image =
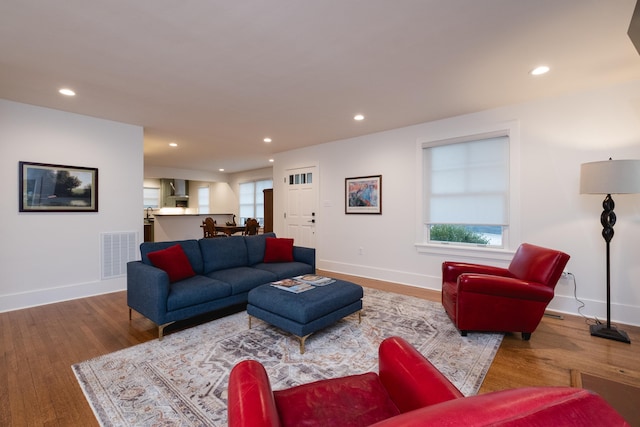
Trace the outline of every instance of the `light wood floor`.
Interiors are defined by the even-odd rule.
[[[157,331],[152,323],[138,314],[134,314],[133,321],[129,323],[125,291],[5,313],[0,313],[0,426],[89,426],[97,424],[71,369],[71,365],[82,361],[157,338]],[[590,336],[585,321],[581,317],[565,316],[564,321],[546,316],[529,341],[522,341],[519,334],[507,334],[481,388],[480,393],[522,386],[549,385],[570,385],[570,369],[576,369],[611,377],[635,385],[640,385],[640,327],[623,326],[633,343],[626,344]],[[407,294],[434,301],[441,300],[438,292],[372,280],[332,274],[349,279],[364,286]]]

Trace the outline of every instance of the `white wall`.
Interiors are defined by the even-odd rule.
[[[605,318],[605,285],[604,242],[600,235],[601,196],[578,194],[580,163],[607,159],[640,158],[640,80],[600,90],[502,108],[277,154],[274,169],[274,231],[284,236],[282,182],[286,169],[318,164],[317,261],[319,268],[393,281],[439,290],[441,261],[457,257],[417,251],[420,203],[415,186],[421,175],[416,157],[418,140],[444,135],[473,133],[477,129],[516,119],[519,123],[521,140],[519,230],[521,240],[563,250],[573,256],[567,268],[577,277],[577,296],[587,304],[582,313]],[[0,100],[1,182],[7,183],[5,202],[0,207],[4,245],[0,265],[4,274],[0,286],[0,311],[41,304],[126,288],[125,278],[101,281],[99,237],[102,232],[136,231],[142,241],[143,137],[139,127]],[[18,212],[18,161],[99,167],[99,213],[39,214]],[[637,262],[640,238],[640,195],[615,195],[617,220],[612,247],[612,320],[640,326],[640,266]],[[344,215],[344,178],[348,177],[383,174],[383,215]],[[237,200],[231,202],[233,191],[241,180],[268,177],[268,169],[229,176],[229,184],[215,174],[192,172],[178,175],[175,170],[161,170],[157,176],[219,182],[225,200],[223,210],[237,210]],[[551,308],[576,314],[579,305],[573,298],[573,283],[562,279]]]
[[[0,260],[1,279],[0,284],[0,312],[9,310],[124,289],[127,281],[125,276],[101,281],[101,261],[100,234],[104,232],[135,232],[142,241],[143,224],[141,215],[143,179],[143,129],[139,127],[4,100],[0,100],[0,142],[2,149],[0,160],[0,182],[4,183],[4,201],[0,206],[1,231],[4,248]],[[99,213],[18,213],[18,161],[24,161],[98,168]]]
[[[517,165],[520,183],[517,219],[521,226],[517,231],[521,241],[560,249],[572,255],[567,270],[575,274],[577,282],[577,295],[586,305],[581,313],[606,318],[605,292],[605,246],[599,221],[603,195],[579,195],[579,172],[581,163],[609,159],[640,158],[640,80],[604,89],[491,110],[335,142],[275,155],[274,178],[274,230],[284,236],[285,193],[282,181],[287,169],[319,163],[319,198],[317,218],[317,263],[319,268],[440,290],[440,265],[445,259],[480,260],[452,255],[419,252],[421,203],[416,184],[421,178],[420,163],[417,157],[419,140],[474,134],[480,129],[515,120],[519,123],[521,159]],[[640,326],[640,265],[637,261],[640,248],[640,195],[614,195],[618,220],[612,242],[612,320]],[[344,215],[344,178],[351,177],[382,174],[382,215]],[[550,308],[576,314],[580,303],[573,299],[573,282],[562,279]],[[505,265],[504,261],[496,259],[492,264]]]

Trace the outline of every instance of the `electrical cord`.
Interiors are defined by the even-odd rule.
[[[585,306],[585,303],[577,297],[577,283],[575,275],[573,273],[567,272],[566,275],[571,277],[573,281],[573,287],[574,299],[580,304],[577,310],[580,315],[585,319],[585,324],[590,325],[594,324],[599,325],[603,323],[596,316],[592,319],[583,314],[581,311]]]

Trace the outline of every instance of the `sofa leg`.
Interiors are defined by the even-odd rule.
[[[528,333],[522,332],[522,339],[525,341],[529,341],[531,336],[531,333]]]
[[[299,340],[300,355],[305,353],[305,345],[306,339],[312,334],[307,334],[306,336],[302,337],[297,337]]]
[[[132,310],[133,309],[129,308],[129,320],[130,324],[132,320]]]
[[[162,341],[164,335],[164,331],[165,327],[166,327],[176,322],[170,322],[162,325],[158,325],[158,331],[159,341]]]
[[[462,337],[466,337],[467,335],[467,331],[465,330],[460,330],[460,334]]]

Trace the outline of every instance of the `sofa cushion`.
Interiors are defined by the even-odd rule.
[[[265,253],[263,263],[284,262],[290,262],[294,261],[293,256],[293,247],[294,239],[284,238],[265,238]]]
[[[148,253],[147,256],[153,265],[163,270],[168,274],[170,283],[173,283],[194,276],[195,273],[185,253],[179,244],[176,244],[165,249]]]
[[[183,240],[181,241],[151,242],[145,242],[141,243],[140,248],[142,262],[148,265],[153,265],[146,254],[164,249],[179,244],[188,258],[192,268],[196,274],[203,274],[203,261],[199,244],[197,240]]]
[[[263,262],[265,252],[266,238],[271,237],[276,237],[275,233],[264,233],[266,234],[247,236],[244,237],[247,248],[248,254],[248,261],[250,266]]]
[[[295,262],[281,263],[259,263],[252,266],[255,269],[265,270],[277,276],[275,280],[279,280],[296,276],[315,273],[312,266],[308,264],[294,261]]]
[[[207,274],[214,271],[237,267],[248,266],[248,260],[247,247],[245,243],[245,239],[241,236],[232,236],[227,238],[201,239],[199,242],[202,254],[204,265],[204,273]]]
[[[283,390],[273,392],[282,426],[366,426],[400,414],[375,372],[338,378],[318,381]]]
[[[167,300],[167,311],[172,311],[205,303],[226,297],[231,296],[231,287],[229,284],[203,276],[193,276],[193,277],[174,283],[171,286]]]

